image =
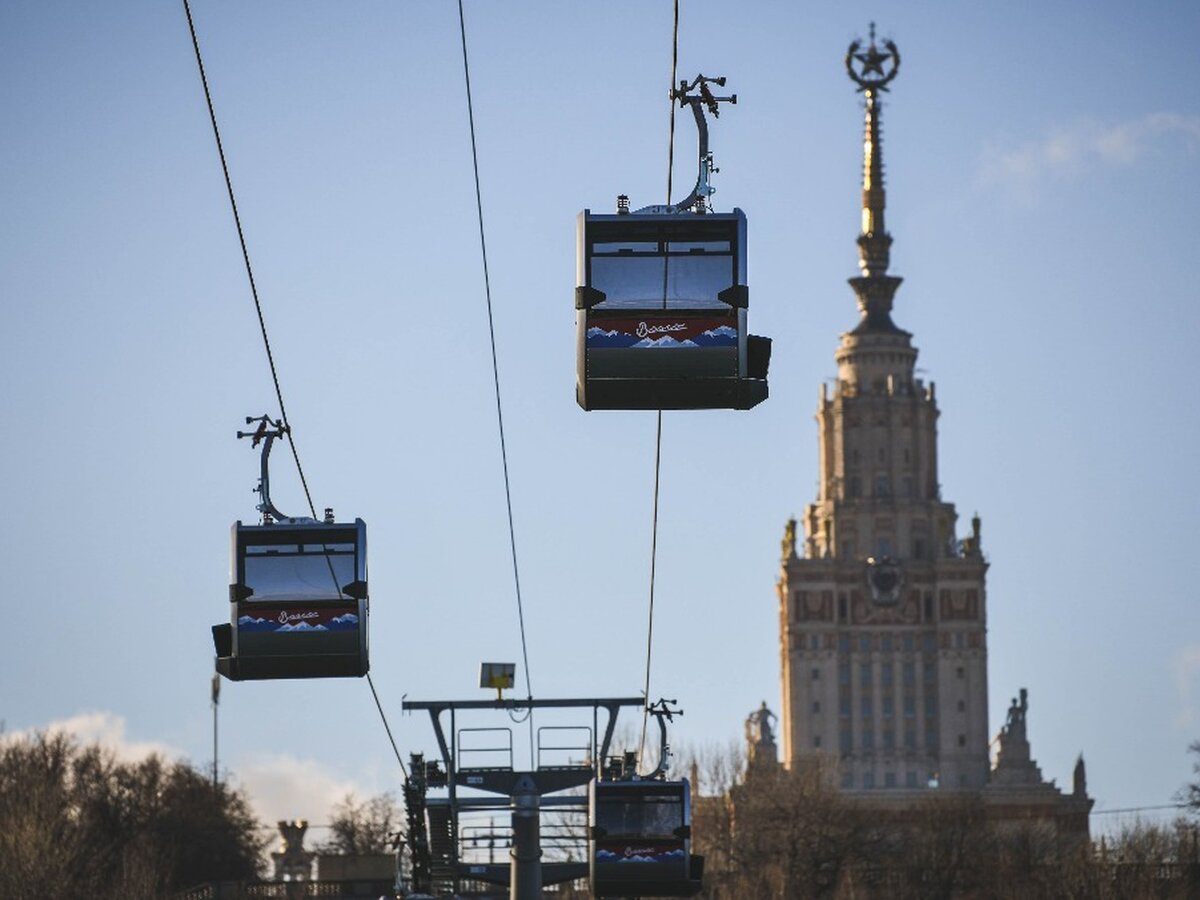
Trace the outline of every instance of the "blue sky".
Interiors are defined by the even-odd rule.
[[[853,326],[862,117],[841,56],[873,19],[904,56],[883,116],[893,273],[903,276],[894,319],[914,334],[922,377],[938,384],[942,492],[965,520],[978,510],[988,559],[991,731],[1020,686],[1030,689],[1030,737],[1043,772],[1065,784],[1081,750],[1098,810],[1166,803],[1191,773],[1185,746],[1200,735],[1200,631],[1190,570],[1197,543],[1195,344],[1200,326],[1194,270],[1200,117],[1185,38],[1200,24],[1200,7],[1162,2],[1013,5],[682,2],[679,75],[725,74],[739,99],[712,128],[718,209],[744,208],[750,224],[751,327],[774,338],[770,401],[755,410],[665,416],[652,694],[679,698],[678,744],[733,740],[761,700],[779,708],[776,569],[783,523],[816,496],[816,400],[841,332]],[[209,625],[225,616],[229,523],[253,520],[257,456],[232,437],[245,416],[277,411],[180,3],[11,1],[0,8],[0,302],[0,452],[6,508],[0,531],[9,589],[0,605],[11,638],[0,662],[0,716],[9,732],[64,723],[127,748],[160,747],[206,765],[211,759]],[[426,719],[400,715],[400,698],[474,697],[478,661],[520,658],[492,385],[456,6],[450,2],[194,2],[194,12],[297,446],[316,502],[370,526],[373,674],[403,752],[434,748]],[[663,202],[666,185],[670,3],[470,2],[466,9],[482,186],[533,692],[538,696],[635,695],[642,689],[654,444],[653,414],[581,412],[573,401],[574,215],[629,193],[635,206]],[[365,682],[225,684],[221,710],[221,761],[271,815],[320,819],[339,792],[396,789],[399,774]],[[676,158],[677,200],[694,178],[692,126],[681,119]],[[277,506],[301,508],[299,481],[281,453],[273,480]]]

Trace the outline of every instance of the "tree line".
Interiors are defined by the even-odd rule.
[[[995,822],[977,795],[935,796],[901,816],[884,818],[835,789],[819,766],[795,773],[774,765],[749,770],[738,747],[695,754],[689,765],[697,795],[693,810],[693,851],[706,857],[703,900],[786,900],[872,898],[992,898],[1110,900],[1200,897],[1200,830],[1196,819],[1179,819],[1169,825],[1135,824],[1102,839],[1066,839],[1045,822]],[[255,882],[265,876],[264,855],[273,833],[254,817],[245,794],[183,762],[152,756],[136,762],[121,761],[99,745],[82,746],[62,733],[0,739],[0,897],[10,900],[73,898],[138,900],[167,897],[204,882]],[[391,794],[362,801],[347,795],[331,812],[329,837],[316,851],[351,855],[392,852],[403,828],[401,808]],[[1193,744],[1195,778],[1180,791],[1179,800],[1192,814],[1200,814],[1200,741]],[[560,890],[560,896],[587,896],[586,885]]]
[[[1121,900],[1200,898],[1200,822],[1181,817],[1169,825],[1135,824],[1100,839],[1060,833],[1051,822],[996,820],[978,794],[935,794],[914,807],[892,813],[859,802],[833,787],[829,773],[817,765],[795,773],[774,765],[749,770],[737,747],[700,754],[690,768],[702,788],[693,805],[693,851],[705,855],[704,900],[807,900],[811,898],[883,898],[937,900],[955,898]],[[1195,813],[1200,813],[1199,777],[1180,794],[1181,801]],[[1191,748],[1200,758],[1200,741]]]

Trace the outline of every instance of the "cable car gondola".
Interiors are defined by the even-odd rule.
[[[283,433],[281,424],[263,416],[257,433],[238,433],[264,441],[260,490],[263,525],[234,524],[231,535],[230,586],[230,622],[213,626],[217,672],[234,681],[283,678],[360,677],[368,673],[368,598],[366,568],[366,526],[360,518],[348,523],[337,523],[328,509],[324,521],[282,516],[270,502],[267,463],[272,440]]]
[[[657,720],[661,739],[658,768],[645,778],[636,773],[636,753],[630,752],[614,760],[602,777],[589,783],[589,864],[592,893],[597,897],[624,897],[695,896],[702,888],[704,857],[691,854],[691,794],[688,780],[665,780],[670,753],[665,722],[681,712],[668,706],[675,701],[662,700],[646,708]]]
[[[593,894],[598,897],[669,896],[693,896],[701,890],[702,858],[691,855],[690,783],[684,779],[679,781],[592,781],[589,791],[590,875]]]
[[[730,213],[708,212],[709,176],[713,169],[702,105],[716,115],[719,101],[736,102],[736,97],[713,97],[707,86],[710,81],[724,86],[725,80],[700,76],[674,93],[682,105],[691,105],[699,132],[699,179],[691,194],[679,204],[647,207],[631,212],[626,197],[619,198],[617,214],[595,214],[585,209],[577,219],[577,283],[575,295],[577,343],[577,402],[585,409],[750,409],[767,398],[770,338],[747,334],[746,217],[739,208]],[[699,95],[687,93],[699,85]]]

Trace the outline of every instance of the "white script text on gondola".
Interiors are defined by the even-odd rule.
[[[686,330],[687,326],[685,323],[675,323],[667,325],[649,325],[644,322],[640,322],[637,327],[636,332],[638,337],[644,338],[652,334],[675,332]]]
[[[285,611],[281,611],[278,617],[278,621],[282,624],[286,624],[292,621],[297,621],[316,618],[320,615],[317,611],[312,611],[301,613],[289,613]]]
[[[637,856],[654,856],[656,852],[655,848],[651,847],[642,848],[626,847],[624,850],[624,854],[626,858]]]

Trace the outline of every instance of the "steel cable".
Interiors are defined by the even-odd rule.
[[[510,477],[508,465],[495,334],[493,309],[482,203],[481,185],[465,24],[465,17],[462,0],[458,0],[459,20],[475,189],[490,346],[492,362],[496,409],[514,582],[527,697],[532,701],[532,690],[514,524]],[[529,718],[531,760],[533,753],[533,719],[531,706]]]
[[[644,753],[649,714],[656,570],[658,519],[660,488],[662,421],[662,410],[658,409],[656,419],[656,428],[650,572],[644,689],[643,694],[645,703],[638,756],[639,768],[643,768],[642,759]],[[674,93],[677,76],[679,19],[679,0],[673,0],[672,58],[669,98],[670,105],[666,205],[670,205],[673,186],[673,162],[675,127],[675,97]],[[670,256],[665,256],[664,261],[663,308],[667,303],[667,268]]]
[[[182,0],[211,123],[252,296],[279,406],[282,430],[287,437],[306,499],[313,519],[318,518],[288,419],[279,378],[268,334],[264,315],[257,288],[229,169],[221,137],[189,0]],[[401,769],[407,779],[408,773],[395,742],[369,672],[367,679],[386,732]]]

